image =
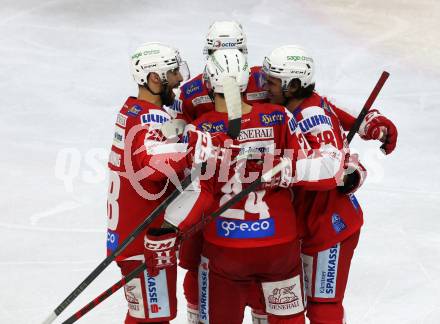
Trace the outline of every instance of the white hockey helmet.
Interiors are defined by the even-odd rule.
[[[250,69],[248,65],[246,56],[238,49],[224,49],[226,50],[216,51],[212,54],[208,56],[207,62],[203,74],[204,81],[208,89],[213,91],[215,93],[223,93],[223,79],[226,77],[231,77],[235,79],[240,88],[240,92],[244,92],[247,87],[250,74]]]
[[[276,48],[272,51],[269,57],[265,57],[262,69],[264,74],[280,79],[281,79],[283,91],[287,91],[290,83],[293,79],[299,79],[302,87],[306,87],[314,83],[314,62],[312,57],[308,55],[304,48],[296,45],[287,45]]]
[[[235,21],[217,21],[210,25],[206,38],[205,47],[204,45],[203,54],[207,55],[210,54],[210,51],[214,51],[220,49],[236,49],[240,50],[245,54],[247,54],[247,46],[246,37],[243,31],[242,25]]]
[[[189,79],[189,69],[186,62],[182,61],[178,50],[167,45],[157,42],[149,42],[141,45],[131,57],[130,64],[131,72],[136,82],[140,85],[146,85],[148,75],[153,72],[158,74],[163,83],[167,83],[167,72],[178,68],[184,80],[184,81]]]

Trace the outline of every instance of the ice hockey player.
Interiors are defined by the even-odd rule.
[[[205,112],[209,112],[214,110],[213,98],[209,96],[208,90],[203,81],[202,72],[180,87],[180,92],[169,112],[174,117],[183,119],[190,123]],[[217,50],[228,49],[239,49],[243,54],[247,54],[247,40],[241,24],[235,21],[217,21],[210,25],[208,32],[206,36],[203,51],[204,55],[209,55]],[[244,98],[245,102],[251,104],[259,102],[264,102],[267,98],[267,93],[259,84],[261,67],[257,66],[250,69],[250,77]]]
[[[168,160],[166,156],[152,155],[147,151],[151,148],[161,146],[165,151],[173,149],[175,144],[165,144],[159,127],[171,117],[162,109],[162,105],[170,105],[174,99],[173,90],[189,77],[189,71],[186,62],[182,61],[178,51],[172,47],[159,43],[146,43],[139,47],[131,57],[130,62],[131,72],[138,86],[138,96],[128,98],[117,115],[113,142],[109,159],[110,179],[107,204],[108,218],[107,249],[109,253],[118,248],[118,243],[122,242],[167,195],[163,188],[173,189],[169,179],[170,175],[157,165],[168,163],[173,170],[180,170],[186,166],[186,162],[181,165],[181,161]],[[176,316],[176,266],[161,271],[155,276],[144,273],[129,282],[124,288],[128,306],[125,324],[142,323],[167,323]],[[144,260],[144,236],[135,239],[116,259],[123,275],[126,275]],[[162,219],[156,221],[161,223]]]
[[[328,191],[296,191],[295,204],[303,233],[301,248],[307,296],[307,316],[312,324],[342,324],[344,320],[344,309],[342,304],[347,282],[351,260],[359,239],[360,229],[363,223],[363,212],[353,193],[362,183],[367,173],[361,164],[351,160],[343,187]],[[300,46],[283,46],[273,50],[269,56],[265,58],[263,66],[263,76],[265,77],[271,103],[282,104],[294,115],[301,130],[312,147],[316,149],[329,144],[337,149],[342,149],[348,145],[335,111],[339,109],[315,91],[314,70],[315,64],[311,56]],[[362,125],[360,131],[363,137],[378,139],[378,135],[381,131],[385,134],[386,152],[391,152],[395,145],[396,130],[392,123],[375,111]]]
[[[295,160],[299,155],[308,156],[309,145],[302,135],[294,118],[284,107],[270,104],[257,104],[250,106],[243,101],[241,131],[234,145],[240,146],[240,155],[247,154],[260,156],[273,154],[278,149],[289,149],[296,152],[276,183],[253,192],[206,226],[204,233],[203,255],[199,271],[199,319],[201,323],[228,324],[242,323],[244,306],[261,307],[254,291],[256,285],[264,298],[264,303],[269,323],[305,323],[303,312],[304,308],[296,219],[289,190],[272,186],[277,185],[286,187],[296,184],[326,190],[335,187],[342,167],[344,155],[337,150],[323,150],[311,159]],[[187,127],[189,142],[206,142],[205,157],[212,152],[210,142],[227,131],[227,115],[222,83],[223,77],[233,77],[239,85],[242,93],[246,89],[249,73],[245,56],[238,50],[215,51],[208,59],[204,74],[205,81],[214,98],[215,111],[206,113]],[[201,191],[193,191],[193,195],[184,195],[183,199],[172,204],[167,210],[165,216],[166,222],[184,232],[200,219],[202,214],[207,215],[241,191],[243,185],[242,176],[247,177],[246,169],[238,166],[231,168],[223,183],[218,176],[207,181],[200,180]],[[177,234],[167,233],[160,244],[163,248],[160,252],[170,260],[175,260],[174,256]],[[202,132],[208,125],[212,125],[211,132]],[[153,247],[150,254],[158,253]],[[311,167],[315,172],[309,172]]]
[[[202,73],[187,82],[180,88],[180,92],[174,103],[168,111],[174,118],[186,120],[184,122],[190,123],[207,112],[214,111],[214,103],[204,82]],[[179,265],[189,271],[185,277],[184,286],[184,290],[188,303],[188,323],[198,323],[198,309],[197,302],[198,298],[197,279],[197,271],[200,260],[201,247],[203,239],[201,233],[183,242],[180,251],[180,261]],[[241,24],[235,21],[215,21],[209,28],[205,40],[203,51],[204,55],[209,55],[218,50],[227,49],[239,49],[243,54],[247,54],[247,40]],[[267,102],[267,92],[259,84],[260,80],[261,66],[250,67],[250,75],[244,98],[245,102],[251,104],[263,102]],[[254,309],[252,315],[255,318],[261,317],[263,312],[259,310]]]

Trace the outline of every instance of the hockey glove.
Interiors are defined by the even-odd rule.
[[[363,165],[360,162],[357,154],[352,154],[348,159],[345,165],[345,169],[343,181],[343,185],[337,187],[339,192],[345,194],[351,194],[358,190],[357,189],[361,187],[367,175],[367,171]]]
[[[395,149],[397,141],[398,134],[396,126],[387,118],[381,114],[378,110],[374,109],[369,112],[365,117],[360,127],[358,132],[361,138],[365,140],[379,140],[384,143],[381,148],[382,148],[385,154],[389,154]]]
[[[153,277],[157,276],[162,268],[163,269],[175,266],[177,262],[176,252],[178,248],[177,233],[174,228],[150,228],[144,238],[144,246],[145,248],[144,253],[145,261],[149,275]]]
[[[280,163],[284,160],[288,161],[287,166],[280,171],[277,175],[271,178],[270,182],[262,182],[258,190],[262,190],[263,189],[267,190],[274,189],[278,187],[286,188],[291,186],[294,182],[295,169],[295,165],[290,158],[286,157],[273,156],[273,155],[266,153],[261,160],[251,160],[247,161],[246,168],[246,174],[257,173],[260,178],[264,173]]]
[[[225,154],[226,150],[231,150],[231,159],[235,158],[239,151],[238,145],[227,134],[222,132],[210,133],[197,130],[190,130],[187,132],[188,140],[188,152],[187,159],[189,165],[202,163],[214,158],[214,159],[221,158]]]

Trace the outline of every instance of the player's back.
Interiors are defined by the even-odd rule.
[[[291,192],[286,189],[279,188],[274,190],[261,190],[251,193],[241,201],[225,212],[218,218],[207,226],[205,230],[205,239],[217,245],[243,248],[276,245],[294,240],[297,236],[296,227],[296,221],[293,207],[291,203]],[[237,140],[239,142],[241,154],[264,153],[275,153],[275,149],[282,149],[287,148],[288,125],[290,117],[284,107],[268,104],[255,104],[250,112],[242,116],[241,130]],[[242,190],[243,185],[234,174],[243,171],[239,163],[235,168],[231,168],[225,180],[221,181],[217,178],[210,182],[217,206],[222,205],[233,196]],[[227,132],[227,114],[213,111],[205,114],[193,123],[199,130],[211,132],[214,137],[216,132]],[[256,179],[257,174],[251,174],[246,173],[242,175],[247,178],[248,182],[252,179]]]

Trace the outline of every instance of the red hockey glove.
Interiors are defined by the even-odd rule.
[[[343,185],[337,187],[339,192],[345,194],[349,194],[354,193],[357,189],[361,187],[367,175],[367,171],[363,165],[360,162],[357,154],[352,154],[347,160],[345,165],[345,169],[343,181]]]
[[[358,132],[361,137],[366,140],[379,140],[384,143],[381,148],[382,148],[385,154],[389,154],[395,149],[397,141],[398,134],[396,126],[389,119],[384,116],[377,110],[373,109],[366,115],[360,127]]]
[[[225,133],[221,132],[210,133],[197,130],[190,130],[187,132],[188,140],[188,153],[187,159],[189,165],[202,163],[214,158],[221,158],[226,151],[225,150],[230,150],[230,158],[233,159],[238,154],[239,150],[238,144]]]
[[[277,165],[283,160],[288,161],[287,166],[282,169],[281,172],[274,176],[267,182],[262,182],[259,189],[273,189],[278,187],[282,187],[286,188],[291,186],[294,182],[295,169],[295,165],[290,158],[286,157],[274,156],[270,154],[266,153],[261,160],[251,160],[247,161],[246,166],[246,176],[252,173],[258,173],[258,177],[261,177],[264,173],[268,171]]]
[[[144,238],[144,246],[145,248],[144,253],[145,261],[149,275],[154,277],[158,275],[160,270],[171,267],[177,264],[176,250],[178,249],[177,234],[174,228],[150,228]]]

